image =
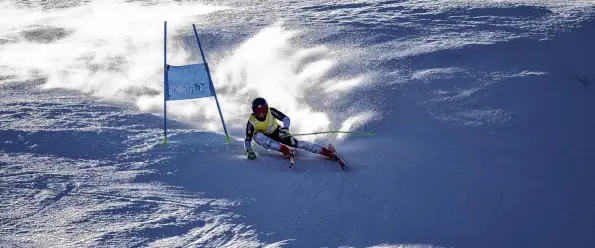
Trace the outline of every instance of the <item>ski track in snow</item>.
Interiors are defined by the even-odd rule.
[[[30,1],[4,1],[0,7],[0,69],[0,246],[31,247],[286,247],[595,247],[593,184],[595,102],[592,87],[595,2],[518,0],[480,1],[447,0],[431,1],[305,1],[297,2],[223,2],[216,6],[193,3],[96,1],[53,3]],[[243,134],[248,108],[244,106],[256,95],[264,95],[292,117],[292,129],[307,132],[325,129],[373,131],[377,136],[330,135],[309,139],[324,144],[334,141],[348,164],[342,172],[335,162],[301,151],[292,170],[277,153],[257,148],[258,159],[247,162],[243,153]],[[194,100],[169,104],[169,146],[162,146],[161,19],[171,21],[171,64],[195,62],[194,36],[181,26],[197,23],[233,140],[232,145],[224,145],[217,112],[212,101]]]

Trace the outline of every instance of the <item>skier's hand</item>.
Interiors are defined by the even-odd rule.
[[[254,151],[250,150],[246,150],[246,152],[245,153],[248,159],[253,160],[256,158],[256,155]]]
[[[289,135],[288,128],[281,128],[279,134],[279,138],[283,140],[284,139],[287,137],[289,137]]]

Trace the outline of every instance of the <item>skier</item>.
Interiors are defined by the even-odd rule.
[[[281,152],[287,157],[293,159],[295,152],[294,148],[302,149],[316,154],[320,154],[332,159],[337,159],[333,151],[322,146],[306,141],[297,141],[294,136],[289,136],[290,118],[275,108],[270,108],[264,98],[257,97],[252,102],[252,113],[247,123],[245,135],[245,142],[244,146],[246,150],[245,154],[251,160],[255,159],[256,155],[252,149],[251,142],[253,138],[261,146],[268,149]],[[283,123],[282,127],[276,122],[280,119]]]

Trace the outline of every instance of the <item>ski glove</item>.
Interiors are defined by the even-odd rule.
[[[250,150],[246,150],[246,153],[245,153],[248,159],[253,160],[256,158],[256,153],[255,155],[254,151]]]
[[[281,128],[279,134],[279,138],[283,140],[284,139],[287,137],[289,137],[288,128]]]

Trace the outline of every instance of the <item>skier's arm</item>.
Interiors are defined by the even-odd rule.
[[[277,119],[282,121],[283,123],[283,128],[288,129],[290,126],[290,118],[278,110],[274,108],[270,108],[271,114]]]
[[[251,143],[254,133],[254,127],[250,121],[248,121],[247,124],[245,134],[245,142],[244,144],[245,150],[252,150]]]

